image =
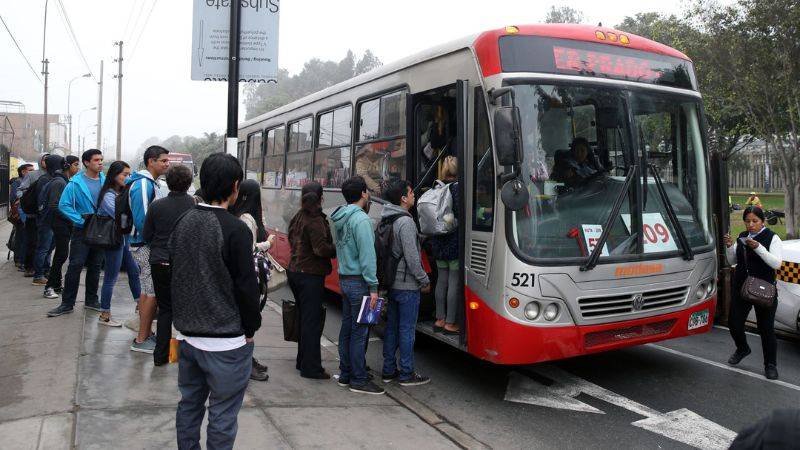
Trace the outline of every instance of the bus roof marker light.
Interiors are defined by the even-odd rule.
[[[607,33],[608,40],[612,42],[616,42],[617,40],[617,35],[614,33],[611,32]]]
[[[627,35],[620,35],[619,38],[619,42],[625,45],[629,45],[630,43],[630,41]]]
[[[479,303],[475,301],[471,301],[473,302],[469,302],[469,306],[470,310],[477,310],[479,307]]]
[[[601,31],[597,31],[596,30],[595,35],[598,40],[605,40],[606,38],[605,34]]]
[[[516,26],[507,26],[505,29],[505,30],[507,34],[515,34],[519,33],[519,28]]]

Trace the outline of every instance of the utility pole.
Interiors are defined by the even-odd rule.
[[[100,66],[99,81],[98,83],[99,87],[98,101],[97,110],[97,131],[96,135],[97,137],[96,146],[97,150],[101,148],[102,126],[102,116],[103,94],[103,61],[101,60]],[[85,144],[85,137],[84,139],[84,146]]]
[[[241,2],[235,0],[231,5],[229,39],[229,59],[228,82],[228,107],[226,141],[226,150],[228,154],[237,156],[238,134],[238,111],[239,67],[239,59],[241,12]]]
[[[122,70],[122,63],[123,59],[122,55],[123,47],[123,41],[119,41],[113,44],[119,46],[119,57],[114,61],[118,63],[118,74],[114,77],[118,80],[117,123],[116,150],[116,160],[121,160],[121,147],[122,143],[121,139],[122,125],[122,79],[123,75]]]
[[[49,62],[46,58],[42,61],[43,65],[43,69],[42,73],[44,76],[44,115],[43,148],[42,153],[48,152],[49,148],[49,137],[48,108],[48,78],[49,72],[48,70]]]
[[[43,46],[42,59],[43,69],[42,73],[44,76],[44,115],[43,119],[44,127],[43,134],[44,140],[42,153],[46,153],[49,148],[49,142],[48,103],[48,78],[49,72],[48,70],[49,62],[46,57],[46,35],[47,13],[48,0],[45,0],[43,35]]]

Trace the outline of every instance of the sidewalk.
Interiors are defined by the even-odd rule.
[[[74,313],[56,318],[45,318],[46,311],[57,305],[59,300],[42,299],[41,290],[17,272],[3,252],[0,270],[0,431],[3,449],[79,449],[175,448],[175,411],[179,396],[177,388],[177,363],[155,368],[151,355],[131,352],[129,348],[134,333],[125,328],[110,328],[98,325],[97,313],[82,309],[83,291],[81,287]],[[415,414],[392,396],[372,396],[355,394],[331,382],[302,379],[295,369],[296,344],[283,341],[280,317],[274,306],[264,308],[262,327],[256,335],[255,356],[269,367],[270,380],[266,383],[251,381],[240,414],[236,448],[356,448],[379,447],[429,449],[459,447],[419,411]],[[122,321],[134,315],[126,280],[121,276],[116,286],[112,309],[115,318]],[[323,365],[332,374],[339,372],[335,353],[323,348]],[[6,242],[11,227],[5,222],[0,227],[0,241]]]

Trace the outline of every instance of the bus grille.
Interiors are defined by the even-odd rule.
[[[635,309],[634,302],[638,294],[626,294],[613,296],[581,298],[577,301],[583,318],[600,318],[611,317],[635,313],[635,312],[653,310],[672,307],[683,304],[686,298],[689,288],[685,286],[641,293],[641,308]]]
[[[486,273],[488,254],[488,244],[489,243],[477,240],[472,240],[471,247],[470,268],[474,274],[485,277]]]
[[[584,337],[584,344],[586,348],[596,347],[597,346],[611,344],[618,342],[655,336],[668,334],[670,332],[677,321],[676,319],[669,319],[669,320],[646,324],[637,325],[623,328],[587,333]]]

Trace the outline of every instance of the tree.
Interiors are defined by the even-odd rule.
[[[246,118],[248,119],[280,107],[305,96],[369,71],[382,65],[381,61],[368,49],[357,62],[353,52],[348,50],[345,58],[338,62],[330,61],[323,61],[317,58],[307,61],[299,74],[290,76],[286,69],[280,69],[277,78],[277,83],[255,84],[248,84],[245,88],[245,102],[247,110]]]
[[[754,0],[740,0],[738,4],[726,6],[699,2],[695,8],[700,25],[708,36],[708,62],[728,84],[724,87],[730,96],[730,107],[743,117],[753,134],[765,140],[768,150],[776,154],[782,167],[780,172],[786,188],[785,197],[787,238],[798,237],[800,221],[800,102],[800,48],[800,4],[795,0],[775,0],[767,3]]]
[[[560,6],[562,7],[551,6],[551,7],[546,16],[544,22],[547,23],[564,23],[579,24],[584,21],[584,14],[580,11],[568,6]]]

